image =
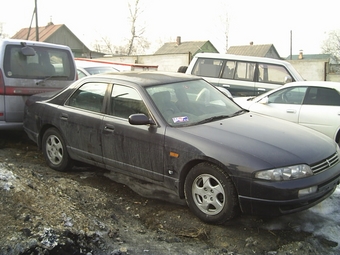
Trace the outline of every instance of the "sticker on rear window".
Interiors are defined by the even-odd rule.
[[[176,123],[185,122],[189,121],[189,118],[186,116],[182,116],[184,117],[176,117],[172,118],[173,122]]]

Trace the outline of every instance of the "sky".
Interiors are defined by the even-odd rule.
[[[255,44],[273,44],[281,57],[288,57],[291,51],[293,55],[297,55],[301,49],[306,54],[318,54],[322,52],[321,46],[328,37],[329,32],[340,29],[340,22],[338,22],[338,0],[309,1],[301,0],[259,0],[255,1],[249,0],[139,0],[141,13],[137,21],[138,27],[146,29],[143,35],[151,44],[149,53],[153,53],[166,42],[175,41],[177,36],[181,36],[182,41],[210,40],[220,53],[225,53],[227,47],[242,45],[248,45],[251,41]],[[135,0],[97,0],[92,3],[80,0],[37,0],[38,26],[44,26],[51,21],[55,24],[64,24],[88,47],[92,50],[94,44],[103,38],[108,39],[115,45],[121,45],[127,42],[130,36],[130,24],[128,2],[134,3]],[[7,3],[0,8],[0,29],[4,35],[12,36],[22,28],[30,26],[35,4],[35,0],[0,0]],[[31,25],[35,26],[35,17]]]

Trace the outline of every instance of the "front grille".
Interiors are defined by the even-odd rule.
[[[317,174],[335,165],[339,162],[339,157],[337,152],[329,157],[323,160],[312,165],[311,166],[312,172],[315,174]]]

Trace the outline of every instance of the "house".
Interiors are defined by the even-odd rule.
[[[186,54],[190,53],[191,57],[198,53],[203,52],[219,53],[218,51],[210,41],[192,41],[182,42],[180,36],[178,36],[176,40],[176,42],[168,42],[166,43],[154,53],[154,55],[169,54]]]
[[[277,59],[281,59],[281,58],[273,44],[268,44],[254,45],[251,41],[250,45],[234,46],[229,47],[228,51],[227,49],[227,54],[243,55],[248,56],[265,57]]]
[[[44,42],[65,45],[70,47],[75,57],[80,57],[93,58],[102,57],[104,54],[92,51],[83,43],[77,38],[67,26],[63,24],[55,25],[50,21],[46,26],[40,27],[38,28],[39,36],[39,41]],[[32,27],[30,28],[23,28],[14,35],[11,39],[20,39],[36,41],[36,27]]]
[[[285,60],[291,63],[296,69],[306,80],[329,81],[335,81],[339,82],[340,80],[339,73],[340,75],[340,66],[339,61],[336,57],[331,54],[303,54],[303,51],[300,51],[298,55],[292,55],[286,58]]]
[[[301,52],[297,55],[292,55],[286,58],[286,60],[318,60],[327,62],[330,64],[338,64],[339,62],[337,58],[331,54],[303,54],[303,51],[299,51]]]

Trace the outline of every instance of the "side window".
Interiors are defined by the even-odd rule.
[[[237,62],[237,67],[234,75],[235,79],[234,77],[235,80],[240,80],[253,81],[254,79],[255,68],[256,64],[255,63],[241,62]]]
[[[259,63],[259,73],[258,80],[259,82],[268,83],[278,84],[282,85],[285,84],[285,80],[288,78],[292,78],[291,76],[285,68],[285,67],[278,65],[274,65],[261,63],[260,65]]]
[[[222,78],[229,79],[233,79],[235,70],[235,65],[236,67],[235,61],[226,61],[225,64],[224,69],[222,74]]]
[[[288,88],[280,90],[272,94],[268,97],[268,102],[270,103],[289,104],[302,104],[302,102],[304,98],[306,93],[307,87],[294,87],[292,88]]]
[[[105,83],[86,83],[77,90],[71,97],[66,104],[67,105],[78,108],[95,112],[101,112],[103,105],[104,96],[107,88],[107,84]]]
[[[340,106],[340,96],[338,92],[336,90],[329,88],[311,87],[308,91],[304,101],[304,104],[315,105],[323,105]]]
[[[147,108],[144,103],[139,94],[135,89],[129,87],[118,85],[114,85],[111,97],[111,109],[110,114],[114,116],[123,118],[128,119],[128,118],[131,114],[142,113],[147,114],[145,115],[149,116]]]
[[[201,58],[203,59],[198,59],[194,68],[193,69],[192,74],[199,76],[206,77],[218,78],[220,75],[221,70],[223,62],[223,60],[213,59],[205,59]]]

